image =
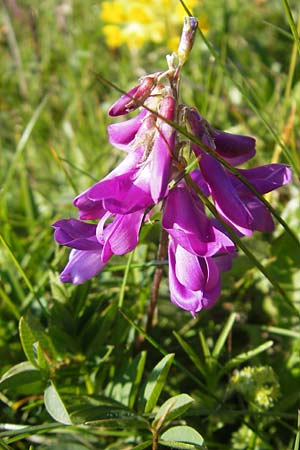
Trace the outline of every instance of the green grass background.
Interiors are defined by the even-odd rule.
[[[53,242],[51,223],[60,218],[77,217],[72,202],[74,196],[105,175],[124,156],[109,145],[106,132],[108,106],[120,95],[99,81],[97,73],[125,90],[134,84],[139,76],[165,68],[166,47],[149,44],[134,54],[125,47],[112,51],[106,47],[101,31],[100,9],[102,1],[80,0],[1,1],[0,16],[0,376],[27,359],[34,368],[15,369],[18,375],[0,383],[0,447],[10,449],[113,449],[154,448],[149,424],[156,413],[156,402],[147,414],[132,393],[129,405],[126,381],[135,379],[126,365],[147,352],[147,361],[141,373],[142,384],[163,355],[175,353],[175,361],[164,379],[158,405],[171,396],[187,392],[194,400],[194,405],[174,423],[187,424],[201,433],[209,449],[298,449],[297,418],[300,396],[300,334],[299,313],[300,291],[299,248],[278,223],[274,235],[256,233],[247,244],[259,260],[280,284],[295,307],[291,309],[252,262],[240,252],[232,270],[223,276],[222,297],[212,309],[199,313],[196,319],[171,304],[165,278],[160,289],[157,322],[141,348],[137,343],[139,330],[145,326],[159,232],[158,226],[144,227],[140,245],[132,257],[114,258],[102,274],[81,287],[63,286],[58,279],[59,271],[64,267],[68,252]],[[290,30],[300,22],[298,2],[273,0],[229,1],[203,0],[196,12],[206,14],[209,28],[205,42],[199,36],[183,74],[181,89],[182,101],[198,109],[217,128],[256,136],[257,155],[250,165],[284,162],[292,165],[294,177],[292,184],[267,198],[298,236],[300,228],[299,192],[300,144],[300,122],[299,41]],[[145,418],[149,426],[141,428],[120,413],[112,425],[95,417],[90,425],[63,426],[42,396],[51,382],[69,409],[68,399],[102,395],[121,402]],[[232,389],[231,376],[246,365],[272,367],[281,392],[263,410],[254,401],[255,383],[265,392],[275,380],[254,381],[249,395]],[[21,432],[20,425],[28,427]]]

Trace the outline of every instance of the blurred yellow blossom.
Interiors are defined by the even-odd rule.
[[[120,47],[125,44],[130,48],[139,48],[148,42],[160,43],[165,40],[167,45],[170,50],[176,50],[179,43],[180,32],[184,17],[186,13],[179,0],[112,0],[101,2],[101,19],[104,24],[103,28],[103,32],[108,46],[114,48]],[[205,16],[201,15],[199,18],[199,24],[203,32],[207,31],[207,22]],[[187,0],[186,4],[190,10],[199,5],[200,0]]]

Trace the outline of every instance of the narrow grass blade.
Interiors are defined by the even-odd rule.
[[[193,362],[195,366],[204,377],[206,373],[204,369],[203,364],[200,359],[198,354],[195,351],[179,334],[174,331],[173,332],[173,333],[179,343],[192,362]]]
[[[298,417],[297,428],[298,430],[296,436],[295,442],[293,450],[299,450],[300,446],[300,410],[298,410]]]
[[[17,307],[15,305],[10,299],[3,289],[0,286],[0,296],[5,304],[7,305],[9,309],[17,320],[21,319],[20,318],[20,314]]]
[[[40,301],[40,300],[36,295],[34,288],[32,285],[25,272],[16,258],[13,252],[2,235],[0,233],[0,241],[5,249],[11,260],[15,266],[20,275],[24,281],[27,287],[32,295],[37,301],[42,309],[47,316],[48,314],[46,310]]]
[[[227,338],[232,329],[233,326],[236,319],[237,314],[235,313],[231,313],[228,319],[225,324],[225,325],[220,334],[217,340],[212,353],[212,357],[216,359],[218,359],[219,356],[223,348]]]
[[[63,161],[58,154],[56,150],[52,147],[50,147],[51,152],[55,160],[64,173],[67,180],[73,190],[75,195],[79,194],[78,193],[78,191],[74,183],[72,178],[67,170],[64,165],[62,161]]]
[[[47,103],[48,99],[48,94],[46,94],[41,102],[36,109],[30,120],[27,125],[18,143],[14,157],[5,177],[2,187],[0,191],[0,195],[3,197],[9,186],[12,180],[18,161],[26,146],[33,130],[41,114]]]
[[[118,307],[122,309],[123,305],[125,293],[127,283],[130,270],[134,252],[131,252],[128,257],[127,263],[123,278],[119,296]]]
[[[211,353],[208,346],[203,332],[200,329],[199,333],[199,337],[202,348],[203,353],[205,360],[210,367],[211,365]]]
[[[296,339],[300,339],[300,332],[299,332],[292,330],[278,327],[272,326],[261,326],[261,330],[266,331],[269,333],[271,333],[275,334],[292,338]]]
[[[263,352],[267,350],[273,346],[274,342],[270,340],[257,347],[246,352],[240,354],[236,356],[226,363],[221,372],[221,373],[225,373],[252,358]]]
[[[294,20],[292,14],[288,1],[289,0],[282,0],[283,6],[284,6],[288,21],[294,38],[295,44],[296,44],[299,55],[300,55],[300,40],[298,34],[296,25]]]
[[[140,327],[121,309],[118,309],[124,318],[138,333],[142,334],[149,343],[157,350],[163,355],[165,356],[169,354],[166,350],[162,348],[160,344],[158,343]],[[193,375],[189,370],[175,358],[173,364],[186,374],[200,389],[212,398],[213,398],[219,402],[221,402],[221,400],[202,383],[197,376]]]
[[[0,233],[0,241],[5,249],[16,268],[19,273],[23,279],[26,285],[31,293],[34,294],[34,289],[32,285],[24,271],[20,264],[16,258],[13,252],[10,248],[3,236]]]

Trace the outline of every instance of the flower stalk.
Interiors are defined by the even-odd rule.
[[[171,302],[194,315],[203,309],[212,306],[221,294],[221,273],[229,270],[236,255],[236,244],[245,247],[240,241],[243,236],[251,236],[254,231],[271,232],[274,228],[273,220],[263,195],[289,182],[291,178],[290,167],[280,164],[271,164],[250,169],[241,169],[237,167],[255,156],[255,138],[231,134],[217,129],[207,122],[196,108],[181,104],[179,94],[181,69],[188,58],[192,49],[197,29],[197,20],[192,17],[186,17],[178,51],[167,57],[168,69],[145,76],[131,89],[122,95],[109,109],[109,116],[122,116],[137,110],[137,116],[108,126],[109,143],[125,153],[125,158],[111,173],[75,198],[74,204],[78,209],[79,219],[60,220],[54,224],[56,241],[71,248],[69,261],[61,275],[61,281],[79,284],[91,278],[101,271],[113,255],[122,255],[132,251],[138,244],[140,228],[148,221],[155,210],[162,211],[162,229],[157,258],[158,262],[169,258],[169,286]],[[150,332],[154,324],[160,284],[163,274],[163,264],[158,264],[154,274],[147,316],[146,333]],[[185,171],[193,155],[197,162],[196,167],[187,175]],[[208,209],[215,217],[205,214]],[[281,293],[281,288],[271,280]]]

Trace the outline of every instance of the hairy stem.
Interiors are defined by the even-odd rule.
[[[153,435],[152,448],[152,450],[157,450],[158,448],[158,433],[156,429],[153,429],[152,431]]]

